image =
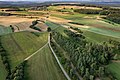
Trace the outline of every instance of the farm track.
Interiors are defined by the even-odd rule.
[[[56,54],[52,48],[50,42],[50,34],[48,37],[48,43],[51,50],[59,66],[67,79],[67,80],[71,80],[71,79],[67,73],[64,69],[58,58]]]
[[[35,52],[31,55],[24,59],[25,61],[29,59],[40,51],[49,44],[47,42],[45,45]]]

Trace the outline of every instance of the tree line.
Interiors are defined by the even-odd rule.
[[[66,37],[62,35],[58,32],[52,32],[52,36],[59,45],[67,52],[70,57],[70,61],[74,64],[76,69],[83,78],[83,79],[88,80],[93,80],[98,77],[101,78],[108,76],[111,76],[111,73],[110,72],[106,70],[106,65],[108,65],[113,58],[114,60],[114,56],[117,54],[112,52],[114,51],[112,47],[110,47],[106,44],[101,44],[103,45],[91,43],[86,41],[85,36],[81,33],[77,34],[68,30],[65,30],[64,33],[67,34],[68,37]],[[111,78],[113,78],[112,76]]]
[[[71,65],[70,60],[63,56],[65,55],[61,54],[62,52],[63,54],[63,52],[59,50],[56,46],[55,42],[51,39],[50,41],[51,45],[59,60],[67,73],[69,75],[71,79],[75,80],[79,80],[77,76],[77,75],[74,74],[74,71]]]
[[[1,41],[1,35],[0,37],[0,53],[2,61],[2,62],[4,65],[8,75],[12,74],[11,73],[11,69],[9,60],[7,56],[8,56],[7,52],[3,47]]]
[[[14,70],[11,70],[10,61],[8,57],[7,51],[3,48],[1,41],[0,41],[0,53],[2,62],[4,65],[7,72],[7,75],[5,80],[24,80],[25,79],[24,75],[24,71],[25,65],[27,61],[25,61],[21,63],[16,67],[15,68]],[[1,40],[1,36],[0,35],[0,40]]]
[[[15,68],[11,73],[11,74],[7,76],[6,80],[25,80],[25,70],[24,72],[25,66],[27,61],[24,61],[17,66]]]
[[[108,8],[104,7],[103,6],[102,10],[92,9],[75,9],[74,12],[76,12],[84,14],[95,14],[106,15],[106,17],[103,17],[103,18],[111,21],[116,23],[120,24],[120,9],[111,8],[107,7]]]
[[[38,21],[36,20],[32,22],[32,25],[30,25],[30,28],[40,31],[42,30],[34,25],[37,25],[38,23]]]

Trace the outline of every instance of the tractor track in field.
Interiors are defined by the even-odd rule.
[[[12,34],[10,36],[14,43],[17,45],[18,49],[20,49],[20,52],[21,50],[24,54],[25,52],[24,51],[20,46],[19,44],[18,46],[18,44],[14,38]]]

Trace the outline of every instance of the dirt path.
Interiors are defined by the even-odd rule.
[[[112,60],[112,62],[116,62],[120,63],[120,60]]]
[[[56,54],[52,48],[50,42],[50,35],[48,38],[48,43],[51,50],[57,62],[63,73],[67,79],[67,80],[71,80],[71,79],[67,73],[64,69],[58,58]]]
[[[29,59],[40,51],[49,44],[47,42],[45,45],[35,52],[31,55],[29,56],[25,59],[24,58],[25,61]]]

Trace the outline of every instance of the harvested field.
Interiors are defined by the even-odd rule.
[[[18,17],[14,16],[0,16],[0,24],[2,25],[9,26],[9,25],[22,22],[31,21],[35,20],[36,19],[31,19]]]
[[[41,29],[42,31],[46,31],[47,29],[47,25],[41,22],[40,22],[35,26]]]
[[[58,7],[54,6],[50,6],[48,9],[56,10],[57,8],[57,10],[60,9],[66,8],[69,9],[73,8],[74,9],[94,9],[101,10],[101,8],[94,7],[90,7],[80,6],[65,6],[61,5],[63,6],[56,6]]]

